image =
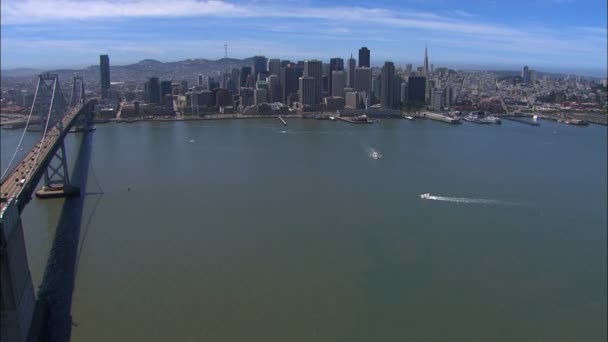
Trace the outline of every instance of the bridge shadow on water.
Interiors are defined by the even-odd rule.
[[[38,294],[34,316],[30,330],[28,342],[48,341],[50,342],[70,340],[72,325],[71,309],[77,266],[78,257],[80,253],[79,243],[83,220],[84,203],[87,194],[86,189],[92,150],[91,146],[92,142],[93,132],[83,134],[76,160],[71,176],[71,184],[80,188],[80,196],[67,197],[64,202],[53,242]],[[100,195],[95,204],[95,208],[101,197]],[[90,217],[85,227],[90,224]],[[86,236],[87,228],[85,228],[84,235]]]

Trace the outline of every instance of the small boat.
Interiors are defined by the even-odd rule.
[[[430,199],[430,195],[431,197],[430,193],[423,193],[425,194],[421,194],[420,197],[422,199]]]
[[[335,121],[336,118],[333,116],[329,116],[329,118],[331,121]]]
[[[538,121],[538,115],[534,115],[532,119],[534,120],[532,121],[536,121],[534,122]]]
[[[415,119],[411,116],[405,116],[406,119],[410,120],[414,120]]]
[[[369,155],[372,159],[377,160],[382,158],[382,154],[378,153],[380,152],[375,151],[371,151]]]

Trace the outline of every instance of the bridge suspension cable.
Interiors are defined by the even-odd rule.
[[[14,153],[9,162],[6,168],[0,177],[3,180],[6,175],[10,169],[11,166],[14,161],[17,154],[21,147],[26,133],[29,126],[34,108],[34,105],[38,96],[38,93],[40,85],[41,80],[39,77],[38,82],[36,88],[32,105],[30,109],[30,110],[27,121],[20,138],[19,143],[16,148]]]

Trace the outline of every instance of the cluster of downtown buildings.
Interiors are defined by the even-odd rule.
[[[449,104],[453,99],[452,89],[440,89],[431,78],[433,67],[428,64],[428,54],[425,48],[424,65],[413,71],[410,63],[398,73],[393,62],[385,62],[379,71],[370,64],[371,51],[366,46],[358,50],[358,62],[352,56],[345,61],[341,58],[331,58],[328,64],[316,59],[295,62],[258,56],[253,57],[252,64],[224,71],[214,76],[198,75],[196,85],[189,87],[187,80],[177,83],[151,76],[144,84],[143,104],[136,101],[122,108],[123,112],[133,115],[152,115],[177,111],[187,115],[203,115],[207,113],[238,113],[249,114],[287,112],[329,112],[339,110],[380,110],[397,112],[406,101],[422,106],[436,102],[438,106]],[[107,99],[111,97],[109,60],[107,55],[100,55],[101,97]],[[142,105],[148,107],[144,112]]]

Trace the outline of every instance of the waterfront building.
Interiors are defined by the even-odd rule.
[[[345,108],[354,109],[359,109],[361,100],[360,99],[360,95],[358,92],[352,91],[351,92],[347,92],[345,95]]]
[[[320,101],[317,101],[318,98],[316,93],[317,91],[317,81],[314,77],[308,76],[304,76],[299,78],[299,100],[300,104],[304,107],[311,107],[319,104]]]
[[[267,90],[262,88],[257,88],[259,89],[255,89],[254,94],[255,103],[253,104],[257,106],[259,104],[268,102],[267,100],[268,96],[268,92]]]
[[[230,92],[226,89],[218,89],[218,90],[215,95],[215,105],[219,107],[232,106],[232,96]]]
[[[426,77],[420,76],[410,76],[408,80],[408,101],[415,101],[424,104],[426,95]]]
[[[321,102],[322,86],[322,62],[317,60],[308,60],[304,62],[303,77],[312,77],[314,80],[314,85],[313,96],[312,100],[316,106],[318,104]],[[300,91],[302,84],[300,80]],[[309,82],[308,80],[304,82]]]
[[[367,47],[363,47],[359,49],[359,57],[358,59],[359,63],[359,67],[365,67],[370,68],[370,51]]]
[[[395,71],[395,67],[392,62],[386,61],[383,66],[381,73],[380,99],[381,106],[386,109],[394,109],[394,94],[393,87]]]
[[[158,77],[150,77],[148,80],[147,85],[147,89],[146,89],[148,100],[147,98],[148,103],[160,104],[161,102],[161,97],[160,82]]]
[[[110,90],[110,74],[109,55],[100,55],[100,73],[101,95],[102,99],[110,99],[111,95]]]

